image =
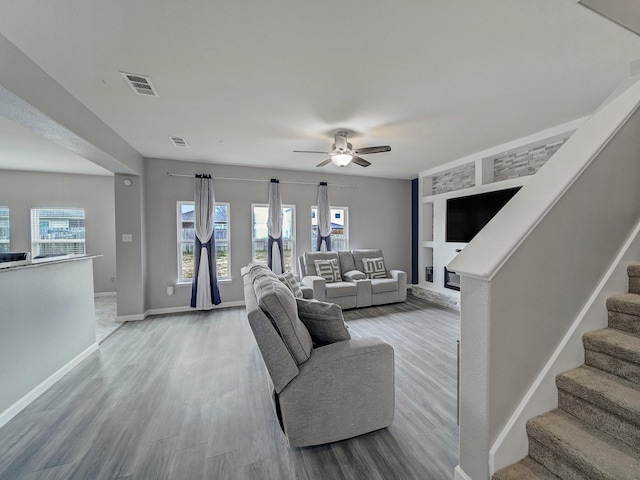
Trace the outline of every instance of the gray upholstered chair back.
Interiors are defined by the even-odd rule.
[[[380,249],[355,249],[352,250],[355,267],[358,271],[364,272],[364,269],[362,259],[365,258],[372,258],[383,257],[382,250]],[[385,263],[385,265],[388,270],[388,267]]]
[[[303,254],[304,260],[304,265],[305,271],[307,276],[316,276],[317,273],[314,262],[316,260],[323,260],[334,259],[338,260],[338,253],[334,251],[329,252],[306,252]]]
[[[244,283],[246,307],[249,323],[259,348],[276,393],[280,393],[289,382],[299,374],[297,363],[290,353],[282,339],[274,327],[271,321],[259,306],[248,270],[244,266],[241,271]]]

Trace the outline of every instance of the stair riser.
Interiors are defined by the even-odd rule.
[[[558,407],[562,410],[609,434],[630,446],[640,452],[640,425],[632,422],[573,395],[563,390],[558,390]]]
[[[585,348],[585,364],[613,374],[636,383],[640,383],[640,365],[603,353]]]
[[[630,276],[629,279],[629,293],[640,294],[640,277],[634,276]]]
[[[529,437],[529,456],[531,457],[554,474],[564,480],[584,480],[585,478],[602,479],[610,480],[606,477],[602,476],[588,476],[567,461],[563,455],[558,455],[538,441]],[[611,478],[611,480],[620,480]]]
[[[618,312],[610,311],[608,313],[608,325],[609,327],[635,334],[640,336],[640,318],[639,316],[622,313]]]

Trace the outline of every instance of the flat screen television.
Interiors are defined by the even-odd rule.
[[[511,188],[473,195],[448,199],[446,209],[446,242],[469,242],[498,212],[515,194],[521,187]]]

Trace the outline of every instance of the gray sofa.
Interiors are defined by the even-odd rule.
[[[351,338],[343,322],[341,310],[337,305],[295,298],[291,291],[266,267],[254,264],[242,268],[247,316],[270,379],[270,393],[277,418],[290,446],[299,447],[322,444],[342,440],[387,427],[392,422],[394,414],[394,353],[392,347],[377,337]],[[298,302],[308,302],[338,313],[346,336],[345,340],[314,347],[315,340],[298,316]]]
[[[382,250],[378,249],[355,249],[350,251],[316,252],[305,252],[298,260],[300,270],[301,284],[313,288],[313,298],[323,301],[337,303],[344,309],[357,308],[405,301],[407,293],[407,273],[400,270],[387,270],[384,278],[366,278],[363,259],[374,258],[383,258]],[[318,275],[315,264],[315,260],[330,260],[335,258],[339,266],[341,281],[335,281],[329,282],[324,278]]]

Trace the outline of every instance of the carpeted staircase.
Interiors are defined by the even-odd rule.
[[[553,479],[602,479],[613,480],[640,479],[640,264],[628,266],[629,292],[607,299],[608,328],[584,334],[585,362],[582,366],[557,376],[556,383],[558,390],[558,409],[533,418],[526,423],[529,440],[529,455],[522,460],[498,471],[493,475],[492,480]]]

